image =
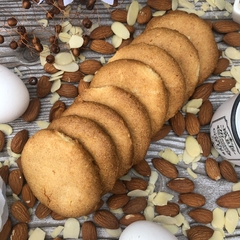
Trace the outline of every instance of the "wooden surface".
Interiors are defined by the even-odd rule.
[[[19,39],[14,27],[13,30],[7,26],[6,21],[10,16],[16,17],[21,25],[25,26],[28,32],[34,32],[44,43],[48,42],[48,37],[54,34],[53,26],[58,23],[66,20],[60,15],[49,22],[49,26],[45,30],[38,24],[37,20],[43,19],[48,8],[45,3],[38,6],[34,3],[32,9],[26,10],[21,8],[21,1],[0,0],[0,34],[4,35],[5,39],[5,43],[0,45],[0,64],[1,64],[13,70],[16,66],[22,74],[22,81],[25,83],[29,90],[32,99],[36,94],[36,86],[32,86],[28,84],[29,77],[34,76],[38,78],[45,74],[36,54],[32,56],[28,49],[11,50],[8,46],[9,42],[13,39]],[[194,181],[196,185],[196,192],[202,193],[207,198],[207,203],[205,207],[212,210],[216,207],[215,199],[222,194],[231,190],[231,184],[223,180],[215,182],[206,177],[204,167],[204,157],[199,163],[198,168],[194,171],[198,174],[198,178]],[[73,25],[79,25],[84,17],[88,16],[94,22],[98,22],[101,24],[110,24],[109,12],[113,10],[112,8],[108,10],[101,2],[97,2],[94,12],[84,9],[78,11],[78,1],[75,1],[72,5],[70,20]],[[172,131],[165,139],[151,144],[146,157],[150,164],[151,159],[158,156],[158,152],[166,148],[170,148],[178,154],[181,153],[184,148],[186,133],[181,137],[177,137]],[[48,239],[52,239],[49,236],[54,227],[64,224],[64,221],[54,221],[50,218],[42,220],[37,219],[33,213],[32,220],[29,225],[32,228],[39,227],[46,231]],[[25,123],[20,118],[10,124],[13,128],[13,132],[7,139],[11,139],[20,129],[28,129],[31,135],[39,129],[36,122],[30,123]],[[40,114],[37,120],[48,121],[49,112],[51,105],[49,100],[51,96],[41,99],[41,109]],[[225,16],[226,11],[220,11],[214,8],[213,11],[208,11],[202,18],[214,21],[217,19],[231,19],[231,15]],[[215,109],[233,94],[229,92],[222,94],[212,94],[210,98]],[[167,179],[159,175],[159,177],[156,191],[167,191],[175,195],[174,201],[177,201],[177,195],[165,187]],[[240,239],[240,224],[238,227],[233,235],[226,234],[226,239]],[[187,166],[181,162],[178,165],[180,176],[188,176],[186,170]],[[83,53],[88,60],[90,58],[99,59],[102,55],[87,51]],[[106,233],[104,229],[98,228],[98,233],[99,239],[112,239]],[[223,50],[227,47],[222,41],[222,36],[218,34],[214,34],[219,45],[219,49]],[[0,154],[0,161],[3,162],[9,159],[6,147]],[[186,214],[189,209],[181,205],[181,211],[190,223],[194,223]],[[11,195],[11,191],[8,187],[8,198],[9,206],[14,200]],[[74,99],[60,98],[69,106]],[[207,82],[213,82],[220,77],[215,76],[208,79]],[[178,239],[182,240],[186,238],[179,230]],[[125,7],[131,1],[124,1],[119,7]],[[136,25],[137,30],[136,34],[140,33],[143,27]],[[209,132],[209,126],[202,127],[202,131]],[[199,9],[203,2],[199,1],[196,5],[196,9]],[[240,176],[240,170],[237,166],[238,176]],[[81,223],[85,220],[83,217],[79,219]],[[140,1],[144,6],[145,1]],[[103,56],[107,59],[110,56]],[[239,64],[236,60],[235,64]],[[104,197],[107,198],[109,194]]]

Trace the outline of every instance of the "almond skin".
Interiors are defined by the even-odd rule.
[[[5,166],[0,167],[0,175],[7,186],[8,182],[9,172],[9,167],[7,165],[3,165]]]
[[[213,23],[213,28],[216,32],[220,33],[224,33],[235,32],[239,30],[240,29],[240,25],[237,23],[231,20],[219,20],[221,21],[217,21]]]
[[[221,73],[227,69],[230,63],[228,59],[226,58],[220,58],[218,61],[216,66],[213,72],[213,74],[214,74],[216,75]]]
[[[25,145],[29,138],[29,134],[28,130],[24,129],[20,131],[13,137],[11,144],[11,150],[15,153],[20,154],[22,151]]]
[[[160,130],[158,132],[151,140],[152,142],[157,141],[162,139],[166,136],[168,135],[171,130],[172,129],[170,125],[166,124],[164,124]]]
[[[35,214],[37,218],[42,219],[46,218],[47,216],[51,214],[52,211],[47,207],[41,203],[39,203],[36,209]]]
[[[155,158],[153,159],[152,160],[153,166],[163,175],[169,178],[177,178],[178,174],[178,171],[175,165],[168,161],[164,159]]]
[[[127,10],[121,9],[116,9],[112,11],[111,14],[111,19],[114,21],[122,22],[123,23],[127,22]]]
[[[173,217],[174,217],[179,214],[180,210],[180,208],[178,204],[172,202],[168,202],[167,205],[161,206],[155,206],[155,211],[160,215],[168,216]]]
[[[206,101],[211,94],[213,90],[213,83],[207,83],[203,84],[196,88],[196,89],[191,98],[192,99],[199,99],[199,98],[203,99],[203,102]]]
[[[220,179],[221,179],[221,174],[218,162],[215,159],[211,158],[207,158],[205,164],[205,168],[206,172],[210,179],[211,177],[211,179],[216,181]]]
[[[22,190],[21,195],[22,193],[22,198],[25,204],[30,208],[31,208],[35,205],[36,201],[36,197],[33,194],[28,184],[27,183],[23,186]]]
[[[56,119],[60,118],[60,117],[65,110],[66,110],[66,106],[65,103],[60,100],[59,100],[57,101],[53,104],[53,105],[50,110],[49,117],[49,121],[51,122]]]
[[[126,181],[124,182],[128,190],[131,191],[139,189],[140,190],[146,190],[148,185],[148,182],[146,180],[139,178],[133,178],[129,181]]]
[[[202,207],[206,202],[206,200],[204,196],[200,194],[196,193],[181,193],[179,196],[179,202],[187,205],[191,207]]]
[[[199,110],[198,115],[198,119],[201,126],[202,126],[206,125],[210,123],[213,115],[213,107],[211,102],[207,99],[208,100],[204,101]]]
[[[230,32],[226,34],[223,37],[223,41],[230,46],[237,47],[239,47],[240,45],[240,33],[238,32]]]
[[[127,191],[125,184],[120,180],[118,179],[115,183],[115,184],[110,192],[110,193],[115,194],[125,194]]]
[[[146,160],[144,159],[137,164],[133,166],[134,170],[136,170],[140,175],[148,177],[151,175],[151,169]]]
[[[68,98],[74,98],[78,96],[78,89],[75,85],[69,84],[61,84],[61,86],[56,92],[61,96]]]
[[[209,227],[200,225],[196,226],[194,226],[187,230],[186,233],[187,231],[187,236],[189,240],[207,240],[211,238],[214,232],[214,230]]]
[[[78,85],[78,92],[80,96],[86,88],[87,90],[90,86],[90,83],[88,82],[86,82],[82,79],[81,79]]]
[[[75,83],[80,81],[84,76],[84,74],[79,70],[75,72],[64,72],[62,76],[61,80],[65,82],[70,82]]]
[[[188,193],[193,191],[194,189],[194,185],[193,181],[187,178],[176,178],[171,180],[167,183],[167,186],[172,190],[176,192],[183,193]]]
[[[222,92],[229,91],[235,86],[236,82],[236,80],[231,78],[222,78],[217,80],[216,80],[213,86],[214,91],[217,92]]]
[[[43,76],[45,75],[41,76],[37,84],[37,95],[39,98],[43,98],[47,96],[51,91],[52,83],[52,82],[48,80],[51,79],[47,76]]]
[[[57,220],[63,220],[67,218],[65,217],[60,215],[52,211],[51,214],[52,219]]]
[[[44,66],[44,70],[46,73],[53,74],[59,71],[53,66],[55,65],[48,63],[47,62]]]
[[[30,221],[30,212],[29,214],[28,210],[24,204],[18,200],[16,201],[11,205],[10,210],[11,213],[14,218],[20,222],[29,223]]]
[[[221,174],[226,180],[230,182],[237,183],[238,181],[237,173],[236,172],[234,168],[231,163],[226,160],[222,160],[224,161],[221,161],[219,165]]]
[[[9,175],[8,182],[9,185],[12,190],[12,192],[16,194],[17,195],[19,195],[21,193],[23,185],[24,180],[22,172],[18,169],[15,169],[11,171]]]
[[[211,223],[213,219],[213,215],[212,211],[211,211],[207,209],[202,208],[199,208],[191,210],[188,214],[194,221],[205,224]]]
[[[82,225],[82,236],[83,240],[97,240],[97,232],[96,227],[92,221],[85,221]]]
[[[106,202],[110,210],[111,209],[116,209],[121,208],[129,202],[130,198],[127,194],[113,194],[115,195],[111,195],[108,199],[107,202]]]
[[[27,122],[31,122],[35,120],[38,116],[40,110],[41,104],[40,100],[38,99],[40,98],[32,98],[34,99],[30,100],[29,105],[27,109],[22,116],[22,119]]]
[[[120,224],[121,224],[125,226],[127,226],[134,222],[142,220],[145,220],[145,218],[143,214],[139,213],[134,213],[136,214],[129,214],[125,215],[119,220]]]
[[[8,240],[11,233],[12,225],[11,219],[9,217],[8,219],[4,225],[2,229],[2,231],[0,231],[0,239],[3,240]]]
[[[12,231],[10,239],[13,240],[27,240],[28,238],[28,225],[25,223],[17,223],[12,229]]]
[[[196,138],[201,147],[203,152],[202,153],[203,156],[205,157],[209,156],[209,155],[211,152],[212,144],[209,134],[204,132],[200,132],[199,134],[198,132],[197,138]]]
[[[195,135],[199,133],[200,129],[200,123],[198,119],[195,115],[191,113],[187,113],[185,117],[185,119],[186,129],[190,136],[191,135]]]
[[[172,129],[176,135],[181,136],[183,133],[185,129],[185,120],[181,112],[179,111],[175,114],[176,115],[169,120],[169,121],[172,128]]]
[[[147,201],[145,197],[138,197],[131,199],[122,209],[125,214],[130,214],[139,213],[145,209],[147,205]]]
[[[102,67],[102,63],[98,61],[93,59],[88,59],[90,60],[86,60],[82,62],[79,66],[80,71],[85,74],[89,74],[94,75],[96,72],[97,71]]]
[[[5,145],[5,137],[4,133],[0,130],[0,153],[2,151]]]
[[[149,22],[152,17],[152,12],[151,8],[147,5],[143,7],[139,12],[137,18],[137,23],[140,24],[145,24]]]
[[[239,208],[240,206],[240,190],[236,191],[230,192],[218,198],[216,202],[220,207],[229,208]]]
[[[100,26],[96,28],[90,33],[90,36],[89,34],[90,39],[105,39],[113,35],[113,30],[112,32],[111,26]]]
[[[119,228],[119,224],[118,220],[110,211],[106,210],[99,210],[95,212],[93,219],[95,223],[101,227],[111,229],[117,229]]]
[[[89,46],[92,51],[103,54],[113,54],[117,51],[116,50],[113,45],[108,42],[107,42],[104,40],[100,40],[96,39],[98,40],[93,40],[90,45],[91,46]]]
[[[147,4],[152,8],[156,10],[163,11],[170,10],[172,7],[172,1],[170,0],[147,0]]]

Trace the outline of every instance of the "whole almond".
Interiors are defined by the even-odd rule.
[[[38,116],[40,110],[41,104],[40,100],[38,99],[40,98],[32,98],[34,99],[30,100],[29,105],[27,109],[22,116],[22,119],[27,122],[31,122],[35,120]]]
[[[197,87],[195,91],[191,97],[191,99],[200,99],[200,98],[204,101],[202,102],[206,101],[211,94],[213,90],[213,83],[205,83]]]
[[[133,169],[137,171],[140,175],[148,177],[151,175],[151,169],[149,165],[145,159],[144,159],[137,164],[133,166]]]
[[[37,96],[40,98],[46,97],[51,91],[52,83],[53,82],[49,81],[51,79],[47,76],[43,75],[44,76],[41,76],[37,84]]]
[[[5,145],[5,137],[4,133],[0,130],[0,153],[2,151]]]
[[[114,21],[123,22],[121,23],[127,22],[127,10],[121,9],[116,9],[112,11],[111,14],[111,19]]]
[[[137,21],[138,24],[145,24],[149,22],[152,17],[152,12],[151,8],[147,5],[145,6],[138,12]]]
[[[236,172],[234,168],[230,162],[226,160],[222,160],[224,161],[221,161],[219,165],[221,174],[223,178],[224,178],[228,181],[230,182],[237,183],[238,181],[237,173]]]
[[[58,69],[55,68],[53,64],[47,63],[45,63],[44,66],[44,70],[46,73],[53,74],[59,71],[58,70]]]
[[[19,195],[21,193],[23,185],[24,180],[22,172],[18,169],[15,169],[13,170],[9,173],[8,182],[9,185],[12,190],[12,192],[16,194],[17,195]]]
[[[207,209],[201,208],[196,208],[198,209],[194,209],[188,212],[188,214],[194,221],[205,224],[211,223],[213,219],[213,215],[212,211],[211,211]]]
[[[157,141],[162,139],[166,136],[168,135],[171,130],[172,129],[170,125],[166,124],[165,123],[162,127],[157,133],[151,140],[152,141]]]
[[[220,207],[229,208],[239,208],[240,206],[240,190],[236,191],[230,192],[220,197],[216,200],[216,202]]]
[[[84,90],[89,88],[90,87],[90,83],[85,81],[82,79],[81,79],[78,85],[78,92],[81,96],[81,94]]]
[[[215,68],[213,72],[213,74],[214,74],[216,75],[221,73],[225,71],[228,67],[230,63],[228,59],[226,58],[219,58],[219,59]]]
[[[200,194],[196,193],[181,193],[179,196],[179,203],[182,203],[187,205],[191,207],[202,207],[206,202],[206,200],[204,196]]]
[[[105,39],[113,35],[113,30],[112,32],[111,26],[107,26],[103,25],[105,26],[100,26],[96,28],[91,32],[89,36],[91,40],[92,39]]]
[[[206,226],[199,225],[195,225],[197,226],[192,226],[191,228],[186,231],[188,239],[191,240],[207,240],[211,238],[214,232],[215,231],[211,228]]]
[[[52,209],[50,209],[40,202],[37,207],[35,213],[36,217],[40,219],[43,219],[50,215],[52,211],[50,210]]]
[[[127,190],[125,185],[119,178],[115,183],[115,184],[111,190],[110,189],[110,193],[115,194],[125,194]]]
[[[12,229],[12,230],[10,238],[12,240],[27,240],[28,238],[28,225],[25,223],[17,223]]]
[[[134,222],[142,220],[146,220],[144,215],[140,213],[137,213],[133,214],[127,214],[121,217],[120,221],[119,219],[120,224],[125,225],[123,226],[127,226]]]
[[[85,221],[82,225],[82,236],[83,240],[97,240],[97,232],[96,227],[92,221]]]
[[[22,165],[21,160],[21,155],[16,161],[18,167],[21,172],[23,173]]]
[[[116,50],[112,44],[104,40],[93,40],[90,45],[91,46],[89,46],[92,51],[103,54],[113,54],[117,51]]]
[[[103,66],[101,62],[97,60],[93,59],[88,59],[90,60],[86,60],[82,62],[79,66],[80,71],[85,74],[89,74],[93,75]]]
[[[8,184],[9,171],[9,167],[6,165],[2,165],[4,166],[0,167],[0,178],[1,176],[6,185]]]
[[[126,181],[124,182],[128,190],[131,191],[139,189],[140,190],[146,190],[148,185],[148,183],[145,179],[139,178],[135,178],[133,177],[130,181]]]
[[[147,4],[152,8],[155,10],[163,11],[170,10],[172,7],[172,1],[170,0],[147,0]]]
[[[199,132],[196,138],[196,139],[201,147],[202,149],[202,155],[205,157],[209,156],[209,155],[211,152],[212,144],[209,134],[204,132]]]
[[[185,121],[184,117],[180,111],[179,111],[174,115],[176,116],[172,117],[169,121],[172,128],[172,129],[176,135],[181,136],[183,133],[185,129]]]
[[[180,178],[171,179],[167,184],[168,187],[172,190],[176,192],[183,193],[188,193],[193,191],[194,189],[194,182],[191,180],[187,178],[181,177],[182,178],[178,177]]]
[[[211,102],[207,99],[208,100],[204,101],[199,110],[198,115],[198,119],[201,126],[202,126],[206,125],[210,123],[213,115],[213,107]]]
[[[24,186],[23,186],[21,194],[22,194],[22,199],[26,205],[30,208],[31,208],[35,205],[36,201],[36,198],[30,188],[28,184],[26,184],[28,183],[24,184]]]
[[[121,208],[129,202],[130,198],[127,194],[113,194],[115,195],[111,195],[107,200],[107,202],[106,202],[109,208],[109,209],[113,210],[111,209],[116,209]]]
[[[215,92],[222,92],[229,91],[235,86],[236,82],[236,80],[231,78],[223,78],[216,80],[214,83],[213,88]]]
[[[67,82],[76,83],[80,81],[84,76],[84,75],[79,69],[78,71],[72,72],[64,72],[61,78],[62,81]]]
[[[10,236],[12,227],[12,222],[10,218],[8,218],[6,222],[3,226],[2,230],[0,232],[0,239],[3,240],[8,240]]]
[[[220,20],[213,23],[213,28],[216,32],[220,33],[224,33],[235,32],[239,30],[240,30],[240,25],[237,23],[231,20]]]
[[[93,219],[95,223],[101,227],[111,229],[117,229],[119,228],[119,224],[118,220],[114,214],[107,210],[99,210],[95,212]]]
[[[178,174],[178,171],[175,165],[168,161],[164,159],[154,158],[153,160],[152,158],[152,163],[155,168],[163,175],[169,178],[177,178]]]
[[[11,149],[14,153],[19,154],[21,153],[25,145],[29,138],[29,134],[28,130],[24,129],[20,131],[19,131],[13,138],[11,142]]]
[[[207,174],[211,179],[216,181],[220,179],[221,179],[221,174],[218,162],[215,159],[211,158],[207,158],[205,164],[205,169]]]
[[[200,129],[200,123],[198,119],[195,114],[191,113],[187,113],[185,117],[185,125],[186,129],[190,136],[191,135],[195,135],[199,133]]]
[[[61,86],[56,92],[61,96],[68,98],[74,98],[78,96],[78,89],[75,85],[71,84],[67,84],[68,83],[64,84],[61,84]]]
[[[135,38],[131,37],[127,39],[123,39],[122,42],[118,48],[118,50],[124,47],[125,46],[129,45],[134,39]]]
[[[180,210],[180,208],[178,204],[172,202],[168,202],[167,205],[159,206],[156,205],[155,207],[155,211],[160,215],[168,216],[173,217],[177,216],[179,214]]]
[[[10,211],[13,217],[20,222],[29,223],[30,221],[30,214],[27,208],[26,207],[21,201],[18,200],[14,202],[10,207]]]
[[[237,47],[239,47],[240,45],[240,33],[238,32],[230,32],[226,34],[223,37],[223,41],[230,46]]]
[[[145,197],[138,197],[131,199],[122,209],[125,214],[130,214],[139,213],[144,210],[147,206],[147,201]]]
[[[56,119],[60,118],[60,117],[65,110],[66,110],[66,106],[65,103],[60,100],[59,100],[57,101],[53,104],[53,105],[50,110],[49,117],[49,121],[51,122]]]
[[[136,30],[134,26],[126,24],[125,25],[125,26],[128,30],[131,36],[134,34],[135,30]]]

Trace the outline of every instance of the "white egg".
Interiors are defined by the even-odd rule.
[[[176,240],[178,239],[167,230],[156,223],[148,221],[138,221],[131,224],[125,228],[120,237],[119,240]]]
[[[15,74],[7,68],[1,65],[0,66],[0,123],[5,123],[10,122],[20,117],[26,110],[28,106],[29,102],[29,93],[25,85],[21,79]]]

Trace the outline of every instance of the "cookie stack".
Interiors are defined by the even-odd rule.
[[[144,159],[152,138],[161,128],[165,121],[173,117],[183,104],[193,93],[197,85],[201,83],[209,77],[215,68],[218,58],[218,51],[213,34],[208,24],[198,16],[178,11],[173,11],[161,17],[155,17],[148,24],[144,32],[135,38],[131,44],[119,50],[95,75],[89,88],[79,95],[71,106],[64,112],[60,118],[53,121],[47,129],[41,130],[29,139],[22,153],[22,167],[26,179],[35,196],[45,205],[60,215],[67,217],[78,217],[94,212],[102,195],[112,189],[117,179],[127,173],[131,167]]]

